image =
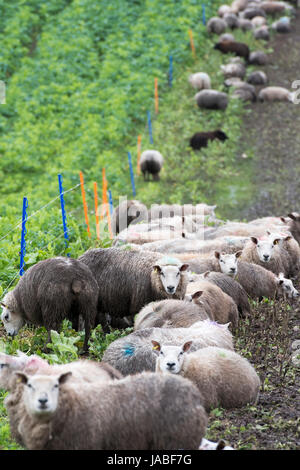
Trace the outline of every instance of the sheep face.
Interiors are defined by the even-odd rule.
[[[255,237],[251,237],[252,242],[256,245],[257,255],[258,253],[259,260],[265,263],[268,263],[272,258],[274,251],[274,247],[279,243],[279,239],[259,240]]]
[[[283,294],[285,296],[289,298],[290,299],[295,299],[299,298],[300,294],[297,290],[293,285],[293,282],[289,279],[285,278],[283,273],[280,273],[276,281],[278,285],[280,290]]]
[[[1,319],[4,325],[6,331],[9,336],[15,336],[19,331],[25,323],[24,319],[20,314],[20,313],[12,311],[8,305],[3,302],[1,302],[3,309],[1,316]]]
[[[184,359],[184,355],[190,348],[192,344],[192,341],[186,342],[182,347],[178,346],[161,346],[157,341],[152,341],[153,347],[154,352],[158,355],[157,362],[157,370],[166,373],[178,374],[181,370],[183,363]]]
[[[28,414],[32,416],[44,417],[46,418],[50,416],[56,411],[58,406],[59,390],[60,385],[64,383],[68,379],[72,372],[65,373],[58,376],[36,375],[30,377],[20,372],[16,373],[20,382],[24,383],[24,390],[23,397],[25,406]]]
[[[180,282],[182,273],[187,270],[188,266],[187,264],[180,265],[182,266],[168,265],[165,266],[157,265],[154,266],[154,270],[159,274],[162,285],[165,291],[170,295],[174,295],[177,289]]]
[[[241,251],[238,252],[234,254],[226,254],[216,251],[214,256],[218,259],[221,272],[230,276],[234,276],[237,274],[238,266],[237,262],[240,255],[241,255]]]

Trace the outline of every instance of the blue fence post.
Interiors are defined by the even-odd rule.
[[[69,241],[67,225],[66,214],[65,210],[64,197],[64,193],[62,183],[63,179],[61,174],[58,175],[59,187],[60,199],[61,205],[62,217],[64,234],[65,242],[66,247],[68,247],[68,241]],[[68,252],[67,256],[70,257],[70,255]]]
[[[25,265],[24,259],[26,254],[26,243],[25,236],[27,232],[26,227],[27,215],[28,201],[26,197],[23,197],[22,221],[22,223],[21,242],[20,261],[20,275],[21,277],[24,273],[24,269],[23,269]]]
[[[174,56],[170,55],[169,60],[170,61],[169,64],[169,86],[172,87],[173,73],[173,57]]]
[[[150,111],[147,111],[148,125],[149,133],[150,143],[153,144],[152,127],[151,120],[151,116]]]
[[[136,191],[135,187],[134,176],[132,164],[132,159],[131,154],[132,153],[128,152],[128,158],[130,171],[131,181],[132,186],[133,196],[136,196]]]
[[[205,8],[205,4],[202,4],[202,19],[203,25],[206,25],[206,15]]]
[[[110,213],[112,216],[113,210],[113,203],[111,190],[108,190],[109,198],[109,207]]]

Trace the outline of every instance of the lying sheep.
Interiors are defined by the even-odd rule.
[[[279,243],[280,239],[276,238],[272,239],[259,240],[255,237],[251,237],[251,239],[245,246],[242,252],[240,259],[242,261],[244,261],[262,266],[266,269],[271,271],[277,275],[282,271],[286,276],[287,272],[287,255],[284,251],[280,249]]]
[[[146,150],[141,154],[140,161],[140,167],[144,177],[144,181],[149,180],[150,174],[151,174],[154,181],[159,181],[159,174],[162,168],[164,160],[160,152],[156,150]]]
[[[223,41],[216,44],[215,43],[214,49],[220,50],[221,52],[226,54],[229,53],[233,53],[238,56],[242,57],[246,60],[248,60],[250,51],[249,52],[249,48],[245,43],[241,43],[236,41]]]
[[[190,140],[190,145],[194,150],[198,150],[204,147],[206,148],[208,143],[208,141],[212,141],[216,139],[222,141],[222,142],[228,139],[227,135],[221,130],[219,129],[214,131],[208,132],[198,132],[193,135]]]
[[[79,330],[79,316],[84,320],[85,328],[84,352],[88,350],[88,342],[91,328],[94,327],[97,313],[98,285],[90,269],[83,263],[77,260],[63,257],[59,257],[41,261],[29,268],[21,278],[15,288],[6,294],[1,303],[4,308],[1,317],[8,336],[15,336],[26,322],[39,326],[45,326],[48,333],[47,343],[51,341],[50,330],[59,330],[62,322],[65,318],[70,320],[74,329]]]
[[[267,25],[264,25],[257,28],[253,31],[254,38],[257,39],[267,40],[267,42],[270,38],[270,34],[269,29]]]
[[[135,374],[144,371],[155,371],[156,356],[152,348],[151,339],[160,342],[173,344],[179,346],[184,342],[189,340],[193,340],[192,351],[209,346],[216,346],[227,349],[233,350],[233,344],[232,335],[227,327],[230,325],[220,325],[210,320],[203,320],[194,323],[188,328],[147,328],[138,330],[126,336],[113,341],[104,352],[103,361],[109,364],[124,375]]]
[[[82,384],[75,386],[70,381],[71,372],[53,376],[35,375],[31,377],[18,372],[19,379],[24,388],[22,401],[24,405],[23,415],[19,425],[19,430],[26,448],[30,450],[118,450],[197,449],[205,433],[207,418],[202,405],[202,395],[191,382],[180,377],[173,377],[145,372],[141,374],[105,384]]]
[[[245,77],[246,71],[245,65],[240,63],[234,64],[235,63],[230,63],[225,65],[221,65],[221,69],[226,79],[227,78],[234,77],[238,77],[242,79]]]
[[[259,92],[258,96],[258,100],[262,102],[266,101],[270,102],[277,101],[286,101],[293,102],[294,97],[294,93],[291,93],[289,90],[282,87],[275,86],[271,86],[269,87],[264,88]]]
[[[192,303],[181,300],[173,300],[169,299],[161,301],[152,302],[143,307],[139,313],[135,316],[134,329],[135,331],[140,329],[156,327],[157,328],[185,328],[190,327],[193,323],[210,318],[211,318],[209,307],[205,308],[206,306]]]
[[[258,399],[260,384],[259,378],[254,368],[247,360],[236,353],[231,351],[216,347],[209,347],[187,354],[193,341],[185,342],[181,347],[161,345],[158,342],[152,341],[157,355],[156,372],[160,372],[172,374],[178,374],[190,380],[197,386],[204,398],[204,406],[207,412],[214,408],[219,407],[227,409],[242,407],[248,404],[255,404]]]
[[[207,23],[207,30],[209,33],[213,33],[218,35],[222,34],[226,30],[227,24],[224,20],[218,17],[213,17],[209,19]]]
[[[254,51],[250,53],[248,62],[252,65],[261,65],[259,66],[266,65],[268,62],[268,55],[261,51]]]
[[[127,251],[116,248],[109,248],[105,249],[92,249],[83,254],[78,260],[90,267],[100,287],[98,309],[98,323],[105,324],[105,314],[109,314],[111,318],[111,325],[118,327],[129,325],[122,320],[127,316],[132,317],[145,305],[150,302],[167,298],[180,299],[184,297],[187,283],[186,271],[189,266],[173,258],[168,257],[162,258],[160,254],[150,253],[139,251]]]
[[[268,80],[268,79],[265,73],[261,71],[254,71],[250,73],[247,79],[247,82],[253,85],[263,85],[267,84]]]
[[[217,272],[207,272],[202,275],[207,282],[211,282],[220,288],[224,292],[231,297],[236,304],[239,312],[240,316],[245,317],[250,316],[251,310],[247,294],[245,290],[239,282],[238,282],[232,277],[226,274]]]
[[[239,27],[239,21],[237,16],[233,13],[232,12],[228,12],[223,16],[223,20],[224,20],[228,28],[229,27],[230,29],[234,29]]]
[[[115,208],[113,212],[111,222],[112,228],[114,235],[115,235],[127,228],[136,218],[139,223],[140,220],[144,220],[145,216],[147,219],[147,207],[139,201],[135,200],[129,200],[125,199],[127,200],[121,202],[120,205]]]
[[[291,27],[290,18],[288,17],[282,17],[277,21],[273,22],[271,26],[277,33],[279,33],[283,34],[291,32]]]
[[[189,82],[192,86],[194,88],[198,90],[206,89],[210,89],[211,87],[211,80],[208,74],[206,73],[200,72],[198,73],[190,74],[189,77]]]
[[[216,90],[203,90],[201,91],[195,95],[195,98],[199,107],[202,108],[217,110],[224,110],[227,108],[228,102],[228,97],[226,93],[220,92]]]
[[[199,281],[189,283],[186,292],[186,298],[191,298],[191,301],[200,307],[204,308],[211,320],[213,320],[223,324],[230,322],[234,329],[238,324],[238,313],[237,306],[233,299],[217,286],[205,280],[197,280]]]

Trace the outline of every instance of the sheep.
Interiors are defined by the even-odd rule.
[[[263,102],[266,101],[272,102],[275,101],[286,101],[293,102],[294,93],[292,93],[287,89],[282,87],[276,86],[271,86],[264,88],[259,92],[258,97],[259,101]]]
[[[291,32],[291,27],[290,18],[286,17],[282,17],[277,21],[273,22],[271,26],[277,33],[287,33]]]
[[[203,408],[201,394],[191,382],[181,377],[175,377],[147,372],[101,385],[95,383],[75,385],[70,382],[70,372],[54,376],[29,376],[18,372],[20,383],[24,390],[20,406],[25,406],[19,426],[19,430],[26,448],[30,450],[118,450],[197,449],[205,433],[207,418]]]
[[[223,19],[229,28],[234,29],[239,27],[239,22],[238,18],[234,13],[230,12],[227,12],[223,17]]]
[[[224,324],[231,322],[233,328],[236,328],[238,324],[238,313],[237,306],[233,299],[217,286],[205,280],[197,280],[199,281],[189,283],[186,292],[186,299],[191,298],[191,301],[205,310],[211,319],[220,323]]]
[[[147,328],[138,330],[112,342],[105,351],[103,357],[103,361],[116,369],[125,376],[129,374],[135,374],[144,371],[155,371],[155,367],[156,357],[153,351],[151,340],[173,344],[179,346],[185,341],[190,340],[194,340],[190,351],[196,351],[197,349],[209,346],[216,346],[228,349],[233,350],[233,342],[232,335],[228,328],[229,324],[225,325],[218,324],[210,320],[202,320],[192,324],[189,328]]]
[[[268,80],[268,79],[266,75],[263,71],[252,71],[247,78],[247,82],[253,85],[263,85],[267,84]]]
[[[220,34],[219,39],[221,41],[234,41],[235,39],[233,35],[229,33],[225,33],[221,35]]]
[[[190,380],[197,386],[204,398],[204,406],[207,412],[214,408],[219,407],[227,409],[242,407],[248,404],[255,404],[258,399],[260,384],[260,380],[253,366],[244,358],[233,351],[231,351],[216,347],[209,347],[187,354],[193,341],[189,341],[180,346],[172,346],[160,345],[160,343],[153,341],[154,348],[157,355],[156,372],[166,374],[178,374]]]
[[[156,150],[146,150],[141,154],[140,161],[140,167],[144,177],[144,181],[149,180],[149,175],[151,174],[154,181],[159,181],[159,174],[163,165],[164,159],[160,152]]]
[[[218,17],[213,17],[209,19],[207,23],[207,31],[210,33],[218,34],[218,35],[222,34],[226,30],[227,24],[224,20]]]
[[[236,77],[230,77],[232,78],[228,78],[224,81],[224,85],[228,87],[235,87],[244,83],[240,78]]]
[[[292,280],[288,279],[285,278],[283,273],[279,273],[279,275],[276,281],[278,285],[278,293],[284,297],[293,300],[293,299],[297,299],[300,295],[300,294],[294,286]]]
[[[208,141],[212,141],[216,139],[220,140],[222,142],[228,139],[228,136],[222,130],[218,129],[218,130],[207,132],[198,132],[193,135],[190,140],[190,145],[194,150],[198,150],[204,147],[206,148],[208,143]]]
[[[250,83],[242,82],[237,82],[232,85],[234,89],[234,91],[232,95],[232,98],[238,98],[243,100],[244,101],[248,101],[255,102],[256,100],[256,94],[254,86],[249,84]]]
[[[256,39],[268,40],[267,41],[270,39],[270,35],[268,26],[266,25],[264,25],[258,28],[253,31],[254,37]]]
[[[253,29],[253,25],[251,21],[247,19],[239,18],[239,28],[243,31],[248,31]]]
[[[147,215],[147,207],[139,201],[135,200],[128,200],[126,199],[119,204],[114,210],[112,216],[111,222],[112,228],[114,235],[115,235],[127,228],[133,221],[133,220],[137,219],[137,221],[143,220]]]
[[[268,62],[268,55],[261,51],[254,51],[250,53],[248,61],[250,65],[261,65],[259,66],[266,65]]]
[[[169,299],[167,300],[152,302],[143,307],[139,313],[135,316],[134,329],[135,331],[140,329],[156,327],[157,328],[183,328],[190,327],[193,323],[210,318],[211,317],[209,307],[194,304],[181,300],[175,300]]]
[[[188,270],[197,274],[202,274],[208,271],[222,272],[223,274],[232,275],[236,274],[237,268],[237,258],[242,254],[241,250],[233,254],[229,253],[229,254],[217,251],[215,251],[213,258],[202,258],[196,257],[188,259],[189,266]]]
[[[240,260],[260,265],[278,275],[282,271],[286,276],[287,270],[287,255],[284,251],[280,249],[279,244],[280,239],[276,238],[272,239],[259,240],[255,237],[251,237],[251,239],[245,246],[243,250],[241,255]]]
[[[242,79],[245,77],[246,71],[245,65],[240,63],[234,64],[235,63],[230,63],[225,65],[221,65],[221,69],[226,79],[227,78],[234,77],[238,77]]]
[[[224,292],[232,298],[236,304],[239,312],[240,316],[245,317],[250,316],[251,310],[247,294],[245,290],[239,282],[229,275],[223,273],[215,272],[207,272],[202,275],[207,282],[211,282],[220,288]]]
[[[229,446],[228,447],[223,439],[222,439],[215,443],[204,438],[203,438],[199,447],[199,450],[203,450],[207,451],[212,450],[235,450],[233,447]]]
[[[206,89],[210,89],[211,87],[211,80],[208,74],[206,73],[200,72],[198,73],[190,74],[189,77],[189,82],[192,86],[194,88],[198,90]]]
[[[300,214],[296,212],[291,212],[293,213],[289,213],[288,216],[291,220],[289,221],[287,221],[283,218],[280,219],[285,223],[288,223],[288,227],[290,232],[297,242],[300,244]]]
[[[269,235],[269,239],[273,240],[275,239],[279,239],[279,245],[281,249],[288,255],[283,257],[283,262],[285,262],[284,266],[288,277],[295,278],[299,275],[300,267],[300,248],[298,243],[290,234],[278,233],[271,232],[270,230],[267,230],[267,234]]]
[[[261,16],[257,16],[251,19],[251,24],[252,22],[253,27],[259,27],[263,26],[267,24],[267,19],[265,17]]]
[[[218,14],[221,18],[222,17],[226,14],[231,12],[231,10],[230,6],[226,5],[221,5],[218,10]]]
[[[214,49],[220,50],[221,52],[225,54],[229,53],[233,53],[238,56],[242,57],[246,60],[248,60],[249,56],[249,48],[245,43],[241,43],[236,41],[219,41],[219,42],[215,44]]]
[[[260,6],[264,11],[267,14],[273,15],[275,14],[284,12],[286,8],[286,5],[283,3],[285,2],[271,1],[263,1],[260,5]]]
[[[39,326],[45,326],[48,332],[48,342],[51,341],[50,330],[58,330],[64,318],[71,320],[73,328],[79,329],[79,317],[83,318],[85,325],[85,337],[83,350],[88,351],[88,342],[91,328],[94,327],[97,313],[98,285],[90,269],[86,265],[75,259],[60,257],[43,260],[28,269],[19,281],[16,287],[5,295],[0,304],[4,307],[1,317],[8,336],[15,336],[26,322]]]
[[[261,8],[258,6],[259,7],[255,7],[247,8],[245,9],[242,14],[242,18],[249,19],[251,20],[252,19],[255,17],[260,16],[265,17],[266,15],[265,11]]]
[[[195,98],[199,107],[202,108],[217,110],[224,110],[227,108],[228,102],[228,97],[226,93],[220,92],[216,90],[203,90],[201,91],[195,95]]]
[[[248,3],[248,0],[234,0],[231,5],[231,9],[234,13],[238,13],[246,8]]]
[[[184,297],[187,283],[186,272],[188,265],[169,257],[161,258],[161,254],[150,253],[134,250],[127,251],[116,248],[109,248],[105,249],[91,249],[78,258],[88,266],[94,274],[99,286],[98,323],[105,324],[104,313],[111,315],[111,325],[117,327],[128,326],[127,316],[131,317],[137,313],[143,306],[152,301],[167,298],[180,299]]]

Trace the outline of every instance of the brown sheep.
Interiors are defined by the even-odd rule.
[[[238,56],[242,57],[247,61],[249,57],[249,52],[250,54],[249,47],[244,43],[242,43],[234,41],[223,41],[216,44],[215,43],[214,49],[220,50],[221,52],[225,54],[229,53],[233,53]]]
[[[219,141],[224,141],[228,138],[226,134],[222,131],[218,129],[218,130],[213,131],[209,132],[198,132],[193,135],[190,140],[190,145],[194,150],[198,150],[204,147],[206,148],[208,144],[208,141],[212,141],[216,139],[221,140]]]
[[[98,293],[99,289],[96,281],[90,269],[83,263],[75,259],[60,257],[41,261],[27,270],[14,289],[6,294],[1,303],[4,308],[1,317],[7,332],[10,336],[15,336],[26,322],[39,326],[45,326],[48,333],[48,342],[51,341],[50,330],[59,331],[63,319],[69,319],[74,329],[79,330],[79,319],[81,315],[85,325],[85,332],[84,351],[88,351],[88,342],[91,328],[94,327],[97,311]]]

